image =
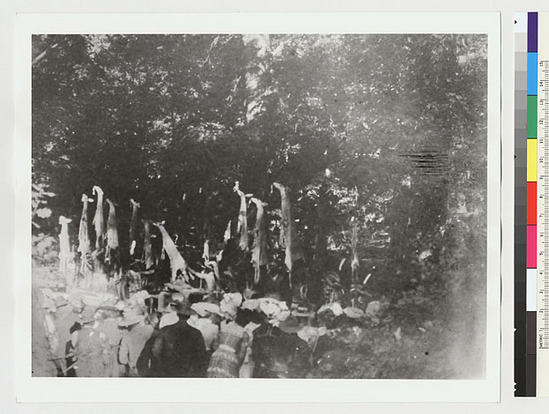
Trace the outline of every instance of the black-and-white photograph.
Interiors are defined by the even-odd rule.
[[[488,36],[480,33],[310,34],[33,34],[32,39],[32,377],[289,378],[312,379],[486,379],[487,246]]]

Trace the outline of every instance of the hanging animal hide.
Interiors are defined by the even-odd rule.
[[[64,274],[68,269],[68,263],[70,259],[70,242],[68,230],[68,224],[72,222],[72,220],[63,216],[59,216],[59,223],[61,226],[61,231],[59,235],[59,242],[60,250],[59,254],[60,262],[60,272]]]
[[[255,272],[254,280],[256,284],[259,282],[260,270],[261,266],[267,265],[269,261],[267,251],[267,231],[264,216],[264,207],[266,204],[254,197],[249,200],[256,205],[257,209],[255,226],[253,231],[254,237],[252,252],[252,261]]]
[[[178,272],[180,271],[185,279],[188,280],[188,275],[192,273],[188,267],[186,262],[178,251],[176,246],[172,239],[166,230],[163,223],[153,223],[160,231],[162,235],[163,249],[169,257],[171,270],[172,274],[171,279],[172,284],[176,280]]]
[[[98,186],[94,186],[92,190],[92,194],[97,195],[97,202],[96,209],[92,224],[94,225],[95,232],[96,236],[95,245],[96,249],[102,248],[104,244],[105,234],[104,209],[104,193],[102,189]]]
[[[285,263],[288,269],[291,273],[294,262],[303,259],[303,255],[295,227],[295,223],[292,217],[290,199],[287,188],[280,184],[275,182],[273,185],[281,194],[281,234],[280,239],[281,245],[285,247]]]
[[[105,255],[105,264],[107,264],[107,272],[110,277],[114,277],[118,279],[122,277],[120,263],[119,239],[117,225],[115,204],[111,200],[107,199],[106,201],[109,206],[109,212],[107,220],[106,245],[107,244]]]
[[[231,220],[228,221],[227,227],[225,231],[223,239],[225,244],[231,239]]]
[[[109,212],[107,222],[107,246],[109,250],[116,250],[119,246],[119,242],[117,226],[115,205],[111,200],[107,199],[107,202],[109,206]]]
[[[91,247],[90,242],[88,226],[88,203],[93,202],[93,199],[89,198],[86,194],[83,194],[81,200],[83,204],[82,213],[79,228],[79,234],[78,238],[79,242],[78,251],[81,255],[81,264],[80,271],[83,273],[85,269],[88,257],[91,251]]]
[[[130,225],[130,254],[133,258],[137,242],[138,228],[137,230],[138,216],[138,210],[141,204],[132,199],[130,199],[130,204],[132,208],[132,213]]]
[[[238,195],[240,198],[240,206],[238,224],[238,228],[237,232],[240,234],[240,238],[239,245],[240,249],[246,251],[249,247],[249,240],[247,222],[247,207],[246,198],[251,196],[251,194],[245,194],[240,190],[239,186],[239,182],[237,181],[233,189]]]
[[[149,220],[143,220],[144,228],[144,232],[143,255],[143,260],[145,264],[145,269],[148,270],[152,268],[155,264],[153,257],[151,237],[151,227],[150,229],[151,221]]]
[[[358,255],[358,225],[357,221],[353,217],[352,222],[352,226],[353,224],[352,231],[351,243],[352,255],[351,267],[352,277],[352,283],[355,284],[357,283],[357,274],[360,263]]]

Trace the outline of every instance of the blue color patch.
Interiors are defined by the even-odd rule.
[[[528,52],[527,75],[527,95],[537,95],[538,68],[538,52]]]

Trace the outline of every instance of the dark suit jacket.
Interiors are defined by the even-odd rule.
[[[144,375],[159,377],[205,377],[208,363],[208,359],[204,341],[200,331],[188,325],[185,319],[181,319],[176,324],[164,327],[159,331],[158,335],[153,336],[146,345],[143,351],[145,355],[140,356],[141,362],[148,357],[150,361],[149,365],[151,369]],[[140,375],[143,370],[139,370],[140,363],[138,363],[138,368]],[[151,353],[147,357],[146,353]]]

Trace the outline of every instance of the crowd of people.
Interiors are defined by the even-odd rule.
[[[277,327],[279,321],[287,319],[290,313],[283,302],[273,298],[245,300],[240,293],[225,294],[221,301],[199,301],[188,295],[177,292],[159,295],[157,302],[159,306],[152,312],[139,312],[130,308],[124,310],[123,316],[115,317],[99,310],[94,313],[93,321],[85,324],[77,322],[70,329],[71,337],[66,346],[66,376],[183,377],[236,378],[265,377],[275,378],[301,376],[308,361],[309,345],[296,335],[284,332]]]

